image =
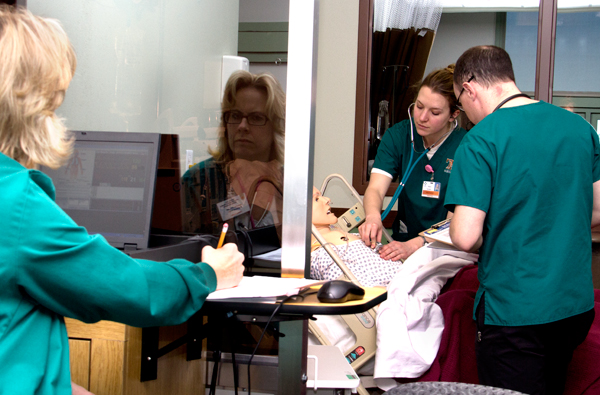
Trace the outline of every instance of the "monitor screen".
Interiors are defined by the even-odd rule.
[[[105,132],[76,131],[73,155],[65,166],[55,170],[44,167],[40,170],[51,177],[56,189],[56,203],[79,225],[85,227],[90,234],[102,234],[110,244],[118,248],[147,248],[150,235],[150,229],[160,138],[159,133]]]

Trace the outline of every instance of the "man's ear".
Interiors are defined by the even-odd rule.
[[[463,84],[464,90],[465,90],[463,94],[467,94],[472,101],[477,95],[476,91],[473,85],[472,86],[472,82],[466,82]]]

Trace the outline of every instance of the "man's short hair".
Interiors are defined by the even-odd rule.
[[[513,67],[510,57],[506,51],[500,47],[489,45],[482,45],[473,47],[465,51],[459,58],[456,63],[454,74],[454,85],[460,85],[474,76],[474,80],[484,87],[489,87],[494,84],[504,82],[515,82]]]

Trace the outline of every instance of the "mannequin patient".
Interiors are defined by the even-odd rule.
[[[335,250],[340,258],[363,286],[386,286],[402,266],[402,262],[382,259],[378,254],[363,242],[358,234],[343,232],[331,226],[336,224],[338,219],[331,211],[329,198],[324,197],[317,188],[313,187],[313,197],[312,222],[328,244]],[[341,277],[343,273],[328,253],[315,238],[311,235],[311,265],[310,274],[311,278],[319,280],[332,280]]]

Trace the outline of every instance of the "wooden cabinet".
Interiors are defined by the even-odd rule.
[[[203,393],[206,367],[205,358],[187,362],[185,345],[161,357],[158,362],[158,379],[140,383],[142,333],[141,329],[103,320],[94,324],[86,324],[79,321],[65,318],[69,339],[72,380],[96,395],[145,395]],[[187,324],[176,326],[159,328],[159,348],[185,335],[187,329]]]

